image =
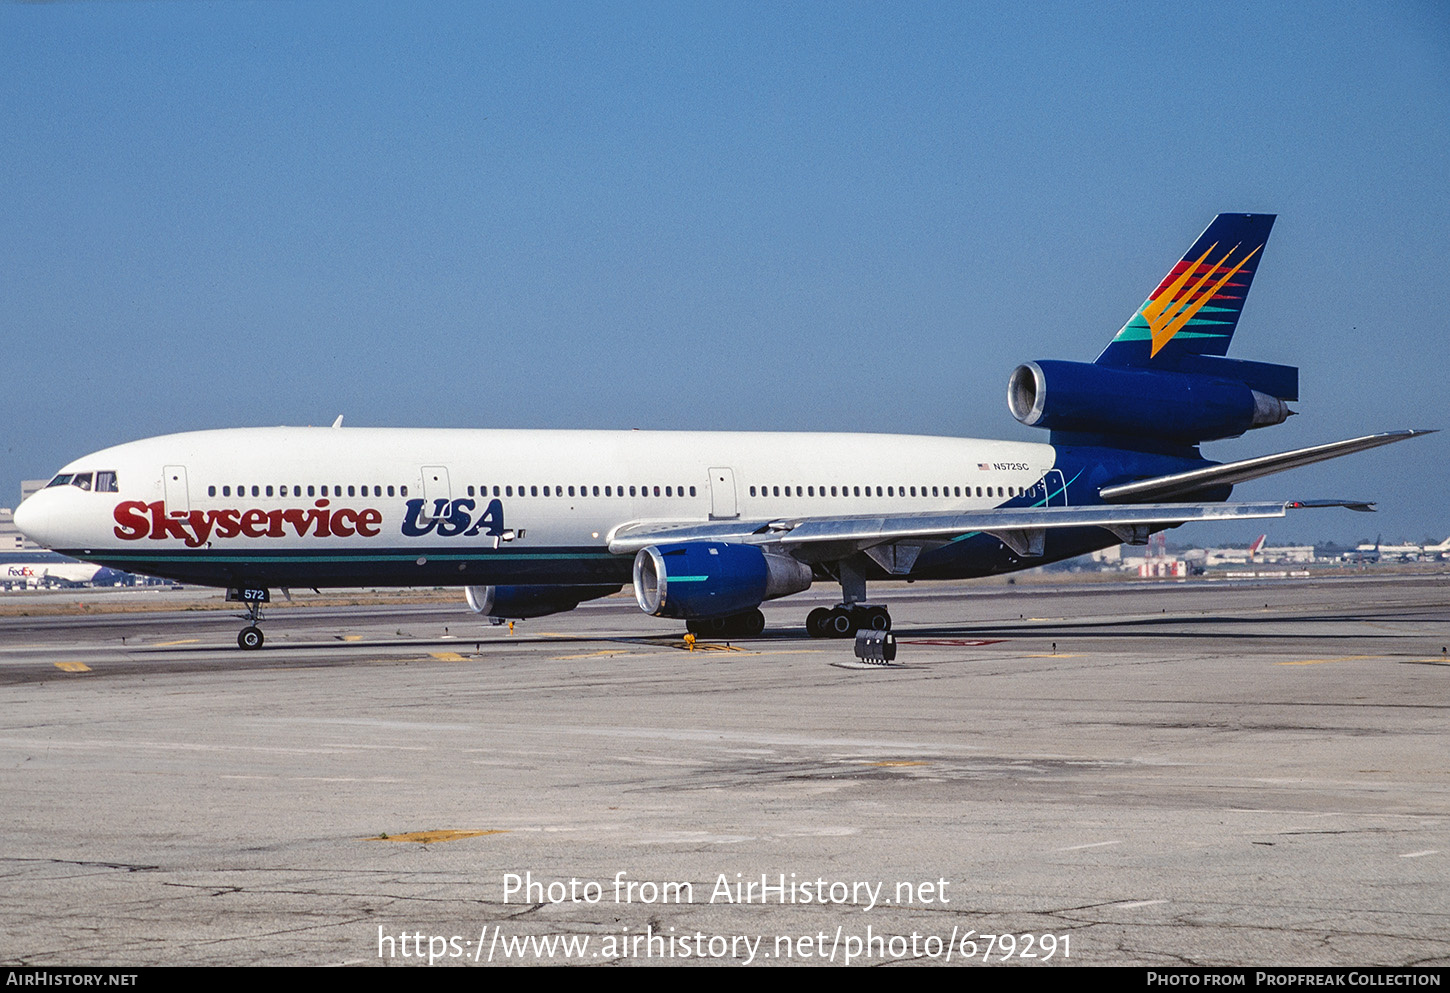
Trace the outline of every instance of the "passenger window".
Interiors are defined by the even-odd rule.
[[[696,496],[696,487],[692,486],[689,489],[689,495],[692,497]]]
[[[536,497],[538,496],[538,486],[530,486],[530,495]],[[522,486],[521,489],[522,492]]]
[[[406,485],[402,485],[399,488],[400,494],[403,498],[408,496],[408,489]]]
[[[208,487],[208,496],[212,497],[216,497],[216,486],[212,485]]]
[[[592,487],[592,495],[596,497],[600,496],[600,489],[597,485]]]

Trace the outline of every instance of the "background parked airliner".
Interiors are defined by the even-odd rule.
[[[1036,566],[1123,542],[1145,543],[1149,534],[1190,521],[1276,517],[1301,506],[1370,507],[1360,501],[1226,503],[1235,483],[1423,434],[1401,430],[1219,465],[1202,458],[1197,445],[1285,421],[1298,394],[1297,368],[1225,358],[1274,215],[1224,214],[1217,217],[1093,363],[1042,360],[1018,366],[1008,381],[1008,407],[1021,423],[1050,430],[1048,444],[933,437],[845,434],[257,428],[175,434],[109,448],[71,463],[15,512],[15,526],[46,547],[114,568],[228,588],[249,610],[238,644],[253,649],[264,641],[256,623],[271,588],[416,584],[462,586],[473,609],[496,619],[533,617],[566,610],[632,583],[642,611],[682,620],[696,633],[751,636],[765,627],[759,604],[827,580],[841,585],[841,604],[811,611],[805,626],[815,636],[891,627],[886,606],[867,602],[867,581],[888,578],[971,578]]]

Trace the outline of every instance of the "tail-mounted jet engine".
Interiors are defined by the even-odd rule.
[[[1008,381],[1008,407],[1015,418],[1025,425],[1070,433],[1146,437],[1183,444],[1238,436],[1251,429],[1282,423],[1292,412],[1283,400],[1297,398],[1297,369],[1194,355],[1189,361],[1206,371],[1167,371],[1125,368],[1056,360],[1042,360],[1017,366]]]
[[[690,630],[696,633],[749,636],[764,629],[764,617],[757,608],[762,602],[809,589],[813,578],[810,566],[782,553],[766,551],[757,546],[714,542],[693,542],[645,547],[637,553],[633,568],[635,597],[642,611],[655,616],[685,619]]]
[[[468,606],[475,612],[487,616],[495,625],[507,621],[545,616],[574,609],[583,601],[601,598],[620,591],[620,585],[584,586],[525,585],[521,586],[470,586],[465,588]]]

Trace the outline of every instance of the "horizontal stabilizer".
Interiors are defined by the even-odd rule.
[[[1302,466],[1374,448],[1434,432],[1430,430],[1404,430],[1377,434],[1193,470],[1104,487],[1098,493],[1103,500],[1116,503],[1133,503],[1179,497],[1214,487],[1237,484]]]

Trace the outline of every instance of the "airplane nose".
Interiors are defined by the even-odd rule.
[[[13,512],[13,525],[30,540],[42,545],[48,545],[43,537],[50,514],[42,505],[44,501],[35,499],[38,494],[26,500]]]

